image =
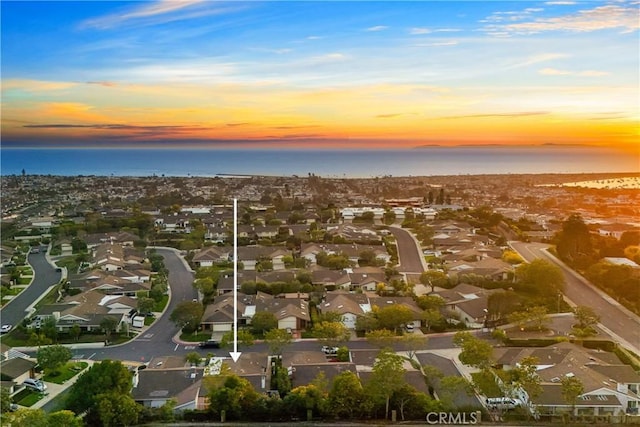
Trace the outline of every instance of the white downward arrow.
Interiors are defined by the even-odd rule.
[[[238,274],[237,267],[238,263],[237,248],[237,217],[237,199],[234,198],[234,202],[233,206],[234,210],[233,251],[233,263],[234,267],[233,272],[233,296],[234,300],[233,313],[234,318],[233,331],[233,351],[229,354],[235,363],[238,360],[242,353],[238,351],[238,320],[237,316],[238,304],[237,284],[238,280]]]

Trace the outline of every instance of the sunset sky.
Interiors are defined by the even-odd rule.
[[[1,1],[2,146],[100,146],[160,143],[172,146],[210,144],[225,147],[345,147],[398,148],[434,144],[580,144],[614,146],[637,151],[639,135],[639,1],[432,1],[392,2],[194,1],[124,2]]]

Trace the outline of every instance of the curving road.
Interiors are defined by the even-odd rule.
[[[511,247],[516,250],[528,263],[539,257],[558,266],[562,271],[565,278],[565,298],[575,305],[592,307],[601,318],[600,323],[604,330],[610,333],[614,339],[633,351],[640,355],[640,318],[600,290],[547,251],[549,245],[537,243],[510,242]]]
[[[45,294],[51,286],[58,284],[61,278],[61,272],[57,271],[48,261],[45,253],[43,252],[28,255],[28,263],[31,265],[34,272],[34,277],[31,284],[5,305],[0,311],[0,317],[2,324],[6,324],[17,325],[29,314],[26,310]]]
[[[425,262],[419,244],[413,235],[408,231],[399,227],[392,226],[387,229],[395,236],[397,244],[399,262],[398,271],[405,273],[420,274],[426,270]]]

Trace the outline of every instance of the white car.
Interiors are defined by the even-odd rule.
[[[495,398],[490,398],[486,399],[486,404],[489,409],[496,409],[507,410],[514,409],[517,407],[522,406],[522,402],[518,399],[507,397],[497,397]]]
[[[0,327],[0,333],[5,334],[3,333],[7,333],[12,329],[12,325],[8,324],[5,324]]]
[[[324,346],[323,345],[321,351],[327,355],[333,355],[337,354],[338,351],[338,347]]]
[[[40,379],[36,379],[28,378],[22,383],[25,387],[33,389],[40,392],[43,392],[47,390],[47,386]]]

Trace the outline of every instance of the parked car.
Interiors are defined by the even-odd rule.
[[[46,384],[39,379],[27,378],[29,379],[24,380],[23,385],[28,388],[34,389],[40,392],[44,392],[47,388]]]
[[[202,348],[220,348],[220,343],[214,340],[206,340],[208,341],[201,342],[199,343],[199,347]]]
[[[497,397],[491,398],[486,399],[486,404],[489,409],[496,409],[507,410],[514,409],[522,405],[522,402],[518,399],[507,397]]]
[[[407,332],[413,332],[415,328],[414,324],[410,323],[405,325],[405,328]]]
[[[5,334],[3,333],[7,333],[12,329],[12,325],[10,324],[5,324],[0,327],[0,333]]]
[[[321,351],[327,355],[333,355],[337,354],[338,350],[338,347],[330,346],[322,346]]]

